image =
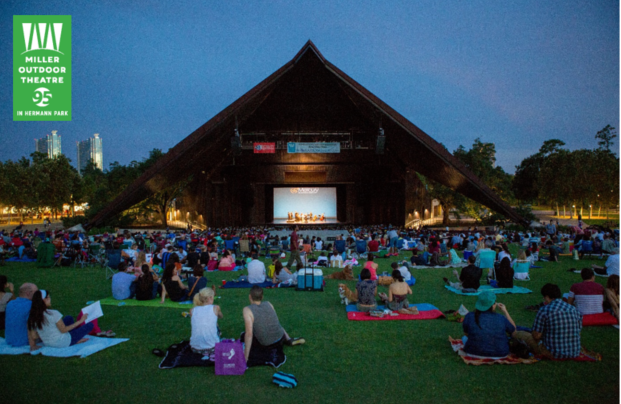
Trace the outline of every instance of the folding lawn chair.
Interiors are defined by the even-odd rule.
[[[110,279],[118,271],[118,267],[121,261],[121,250],[107,250],[106,253],[106,266],[105,264],[106,269],[105,276],[106,274],[106,279]]]

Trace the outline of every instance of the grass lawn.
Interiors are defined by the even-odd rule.
[[[444,320],[373,322],[348,321],[337,291],[337,281],[327,280],[326,292],[298,292],[292,289],[265,289],[265,299],[273,303],[284,327],[292,335],[306,338],[306,345],[286,347],[287,361],[279,370],[296,375],[300,384],[293,390],[281,389],[271,384],[272,367],[251,368],[242,377],[215,377],[212,368],[186,368],[158,370],[160,359],[150,353],[153,348],[165,348],[190,336],[190,319],[181,316],[182,309],[103,306],[105,316],[99,322],[102,329],[113,329],[119,337],[128,337],[129,341],[83,359],[75,358],[65,359],[23,355],[0,357],[3,403],[136,403],[147,402],[282,403],[359,403],[394,402],[441,403],[445,402],[476,403],[522,402],[529,403],[619,403],[619,331],[612,327],[593,327],[582,329],[583,346],[602,354],[603,360],[597,363],[558,362],[545,361],[530,365],[467,366],[451,349],[447,338],[462,336],[461,324]],[[86,302],[111,296],[110,281],[105,279],[104,269],[38,269],[32,264],[10,263],[0,269],[17,287],[28,280],[51,291],[53,307],[64,314],[76,315]],[[581,281],[579,274],[566,272],[571,267],[581,268],[602,260],[573,261],[563,256],[561,263],[541,263],[545,268],[531,270],[532,282],[515,282],[534,291],[530,295],[498,295],[518,325],[531,326],[536,314],[523,309],[542,300],[539,291],[546,282],[556,282],[565,293],[573,283]],[[442,276],[450,276],[451,269],[415,269],[412,274],[417,280],[410,303],[434,303],[440,310],[457,309],[461,303],[473,311],[476,297],[454,295],[443,288]],[[243,328],[242,308],[248,304],[248,289],[218,290],[224,319],[218,322],[225,338],[238,337]],[[231,280],[241,273],[215,273],[207,274],[209,280],[219,285],[223,279]],[[393,259],[379,259],[380,271],[388,270]]]

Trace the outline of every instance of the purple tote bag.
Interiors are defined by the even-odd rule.
[[[215,375],[244,375],[246,368],[246,361],[244,355],[243,345],[241,341],[229,340],[223,340],[215,345]]]

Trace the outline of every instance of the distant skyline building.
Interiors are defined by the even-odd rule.
[[[50,158],[56,157],[62,153],[61,146],[61,136],[57,134],[57,130],[53,130],[51,136],[49,133],[45,138],[35,139],[35,143],[36,151],[45,154]]]
[[[89,161],[93,161],[96,167],[103,171],[103,163],[102,140],[97,132],[93,138],[77,142],[77,153],[78,161],[77,159],[78,170],[80,174],[87,165]]]

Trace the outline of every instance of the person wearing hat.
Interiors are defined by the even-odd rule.
[[[488,357],[503,357],[509,355],[509,338],[516,330],[515,324],[508,312],[504,304],[496,302],[496,294],[486,290],[479,295],[475,306],[476,310],[474,313],[470,312],[465,316],[463,324],[464,333],[467,337],[467,341],[465,342],[464,351],[469,354]],[[503,315],[495,313],[497,307],[501,311]]]

